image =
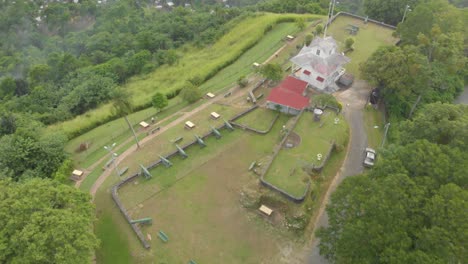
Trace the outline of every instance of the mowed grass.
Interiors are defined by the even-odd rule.
[[[133,263],[166,263],[186,263],[191,259],[199,263],[281,263],[279,247],[291,249],[291,256],[296,257],[302,253],[302,247],[294,242],[287,236],[262,221],[256,222],[249,218],[257,218],[239,205],[239,192],[244,185],[258,182],[258,177],[247,171],[251,160],[259,160],[271,154],[271,150],[279,140],[279,131],[288,119],[282,115],[271,132],[264,136],[239,130],[229,131],[222,130],[223,137],[217,141],[214,137],[208,138],[206,149],[196,145],[187,150],[188,159],[178,157],[171,160],[174,164],[172,168],[158,167],[151,171],[154,177],[148,181],[142,177],[120,189],[119,194],[132,218],[153,217],[153,225],[142,227],[143,235],[152,235],[151,250],[145,250],[137,243],[131,242]],[[157,237],[158,230],[163,230],[169,237],[169,243],[162,243]],[[99,206],[99,210],[107,211],[111,209]]]
[[[394,45],[398,39],[392,36],[393,30],[378,25],[374,23],[370,23],[364,24],[363,20],[358,19],[346,16],[339,16],[332,22],[327,31],[328,34],[332,36],[339,44],[342,51],[344,47],[344,42],[348,37],[352,37],[355,39],[354,50],[346,54],[351,60],[351,62],[345,65],[346,70],[359,78],[360,74],[359,69],[359,64],[367,60],[378,47],[385,45]],[[350,35],[346,29],[350,24],[358,26],[360,31],[355,35]]]
[[[384,129],[383,113],[369,106],[366,106],[363,112],[364,114],[364,122],[367,135],[368,142],[368,146],[372,148],[376,149],[380,147],[383,139]]]
[[[76,167],[84,169],[88,167],[108,153],[103,147],[116,143],[118,146],[132,136],[127,124],[123,118],[119,118],[98,127],[82,135],[68,141],[65,150],[70,154]],[[150,118],[153,116],[160,120],[188,105],[178,100],[171,100],[171,105],[164,111],[158,114],[156,109],[152,108],[148,108],[144,110],[136,112],[128,116],[129,120],[134,127],[134,129],[138,132],[140,128],[138,124],[142,121],[150,122]],[[89,147],[86,151],[78,152],[76,151],[82,143],[90,143]]]
[[[257,109],[238,119],[234,121],[240,124],[245,125],[258,130],[263,131],[267,130],[270,126],[272,122],[276,117],[279,114],[276,112],[268,109],[262,108],[257,108]]]
[[[122,232],[115,232],[118,228],[114,220],[111,215],[106,213],[101,215],[95,229],[96,236],[100,238],[105,238],[105,240],[100,242],[100,250],[98,250],[96,258],[99,260],[105,260],[102,262],[106,262],[106,258],[112,259],[112,263],[117,264],[126,264],[131,262],[130,252],[126,250],[128,246],[128,242],[125,236]]]
[[[201,111],[191,117],[185,119],[180,123],[172,127],[159,135],[154,139],[148,142],[138,150],[132,154],[132,158],[123,161],[118,165],[121,167],[129,167],[129,174],[139,171],[139,164],[146,166],[148,166],[160,156],[165,156],[176,149],[174,140],[182,136],[182,140],[177,143],[180,147],[195,140],[195,135],[201,136],[212,130],[212,127],[217,127],[223,124],[225,119],[227,120],[239,112],[245,110],[222,105],[213,104]],[[196,125],[193,129],[186,129],[184,125],[186,121],[190,121]],[[215,120],[211,118],[210,113],[212,112],[216,112],[222,116]]]
[[[333,141],[340,145],[344,144],[348,137],[347,128],[347,124],[341,115],[337,115],[333,112],[325,111],[320,122],[314,122],[312,113],[308,112],[304,112],[293,131],[301,137],[300,144],[294,148],[286,149],[284,148],[280,150],[264,178],[267,181],[276,186],[297,197],[303,195],[306,190],[310,177],[302,168],[310,163],[318,165],[322,162],[317,160],[317,154],[321,154],[324,159],[329,150]],[[339,119],[338,124],[334,124],[335,117]]]
[[[146,75],[132,78],[124,88],[132,93],[132,102],[137,106],[142,106],[146,105],[150,102],[151,96],[157,92],[167,93],[182,88],[189,79],[198,76],[204,79],[213,76],[220,70],[228,66],[241,56],[245,52],[259,42],[265,34],[266,29],[275,25],[280,22],[293,21],[298,18],[305,18],[310,19],[322,17],[323,16],[287,14],[277,14],[263,13],[250,16],[235,24],[230,32],[226,34],[211,46],[204,48],[198,48],[190,46],[184,46],[177,52],[180,58],[176,65],[165,65],[157,69],[153,73]],[[106,104],[97,109],[90,111],[71,120],[51,126],[50,129],[61,129],[68,135],[72,135],[89,127],[91,127],[109,118],[112,114],[110,104]],[[222,83],[216,89],[223,89]],[[277,41],[273,41],[274,45],[277,45]]]

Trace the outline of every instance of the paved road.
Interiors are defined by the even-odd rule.
[[[364,149],[367,145],[367,137],[363,121],[363,108],[364,108],[369,91],[367,84],[363,81],[356,81],[351,88],[336,94],[337,99],[343,104],[343,113],[350,126],[350,139],[347,156],[342,167],[332,183],[326,195],[324,204],[321,208],[315,226],[316,229],[323,226],[327,226],[328,222],[328,217],[324,209],[324,205],[328,203],[330,195],[343,180],[344,178],[361,173],[363,170],[362,162]],[[320,257],[318,246],[319,240],[313,237],[312,246],[312,250],[309,255],[307,263],[320,264],[329,262],[321,256]]]

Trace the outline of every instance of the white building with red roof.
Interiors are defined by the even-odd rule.
[[[278,110],[284,113],[296,115],[303,109],[309,105],[309,99],[310,98],[306,97],[308,83],[304,81],[295,78],[291,76],[288,76],[278,85],[274,88],[272,90],[267,98],[267,108],[274,110]]]
[[[351,60],[349,58],[338,52],[336,42],[332,37],[328,36],[324,38],[316,37],[308,46],[304,46],[298,54],[290,60],[293,64],[292,70],[294,75],[298,78],[308,83],[315,88],[322,91],[334,84],[334,83],[344,72],[343,66]]]

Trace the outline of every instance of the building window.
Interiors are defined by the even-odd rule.
[[[318,81],[321,82],[325,81],[323,80],[325,79],[319,76],[315,79]]]
[[[317,49],[316,51],[316,55],[319,56],[320,54],[320,49]]]

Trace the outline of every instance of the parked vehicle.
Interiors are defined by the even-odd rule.
[[[370,167],[374,166],[374,165],[376,158],[376,151],[374,149],[370,148],[366,148],[365,151],[365,157],[363,163],[364,166],[366,167]]]

